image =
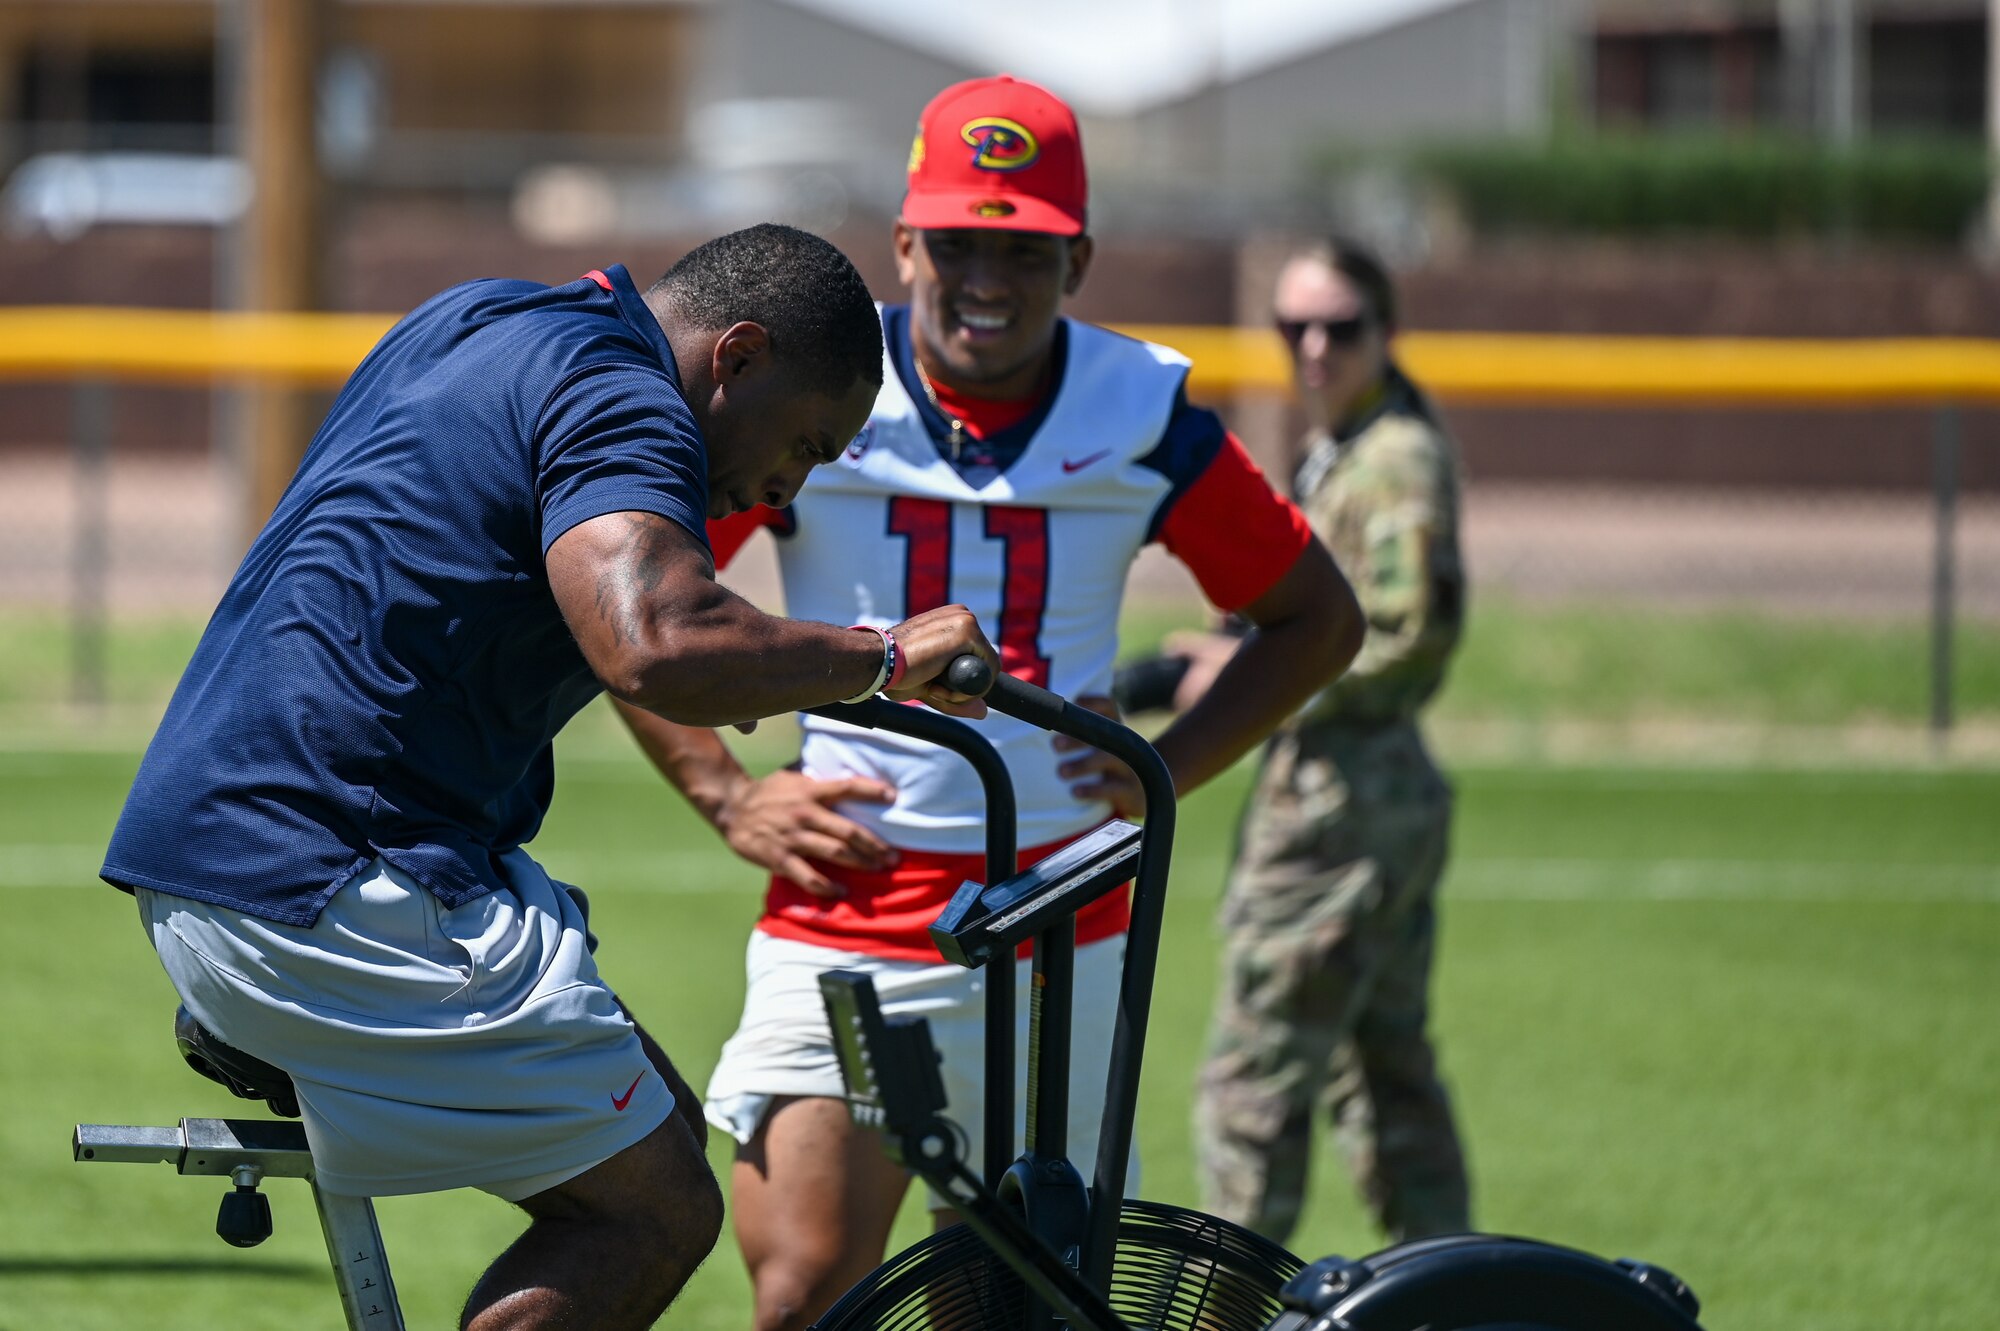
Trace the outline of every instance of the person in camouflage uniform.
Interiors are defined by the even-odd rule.
[[[1340,1126],[1352,1169],[1374,1215],[1393,1241],[1470,1229],[1465,1161],[1426,1028],[1438,885],[1445,862],[1453,794],[1422,741],[1417,715],[1439,688],[1463,627],[1465,582],[1458,544],[1459,483],[1455,449],[1419,390],[1389,358],[1395,319],[1393,290],[1382,267],[1358,248],[1336,241],[1295,256],[1283,269],[1275,295],[1277,322],[1293,353],[1295,378],[1314,426],[1294,482],[1295,497],[1357,591],[1369,628],[1356,662],[1269,743],[1246,814],[1221,916],[1228,938],[1211,1042],[1196,1101],[1197,1139],[1207,1209],[1284,1242],[1303,1208],[1315,1120],[1322,1111]]]

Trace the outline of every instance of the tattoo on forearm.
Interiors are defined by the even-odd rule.
[[[623,532],[612,557],[598,577],[595,600],[598,616],[620,646],[640,640],[645,624],[645,608],[657,592],[682,544],[671,521],[654,514],[622,514]]]

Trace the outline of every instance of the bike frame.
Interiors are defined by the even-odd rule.
[[[1010,774],[995,748],[973,728],[928,708],[893,704],[878,698],[858,703],[833,704],[805,710],[814,716],[862,728],[876,729],[934,742],[968,760],[981,783],[987,810],[984,853],[986,882],[995,884],[1013,875],[1018,858],[1017,805]],[[984,1136],[983,1175],[988,1187],[997,1188],[1014,1161],[1012,1099],[1016,993],[1014,967],[988,968],[984,1030],[987,1075],[983,1105]],[[1003,1078],[990,1075],[995,1065],[1009,1069]]]
[[[324,1193],[316,1180],[303,1126],[291,1121],[183,1118],[175,1128],[93,1124],[78,1125],[73,1135],[73,1158],[80,1162],[167,1163],[184,1175],[229,1177],[240,1194],[253,1190],[266,1178],[300,1178],[310,1183],[348,1331],[404,1331],[404,1323],[371,1198]]]
[[[1023,1155],[1013,1153],[1016,975],[1012,937],[986,970],[983,1178],[974,1176],[952,1154],[948,1129],[912,1138],[910,1164],[957,1206],[977,1232],[1014,1264],[1046,1307],[1085,1331],[1129,1331],[1106,1300],[1124,1190],[1174,825],[1174,792],[1163,762],[1137,733],[1005,674],[989,686],[964,672],[984,664],[964,657],[953,666],[953,687],[986,695],[996,710],[1093,745],[1126,761],[1139,776],[1150,810],[1140,847],[1097,1158],[1088,1195],[1066,1155],[1074,956],[1074,905],[1033,933],[1028,1131]],[[298,1177],[310,1184],[349,1331],[402,1331],[404,1323],[371,1200],[321,1192],[301,1124],[280,1120],[184,1119],[175,1127],[78,1124],[72,1154],[79,1162],[168,1163],[182,1174],[230,1177],[239,1193],[253,1192],[265,1178]],[[985,884],[967,884],[968,900],[1014,876],[1018,856],[1016,803],[1010,775],[994,747],[972,728],[932,710],[875,700],[809,709],[823,718],[935,742],[968,760],[983,785],[987,806]]]
[[[1124,760],[1138,776],[1149,806],[1139,843],[1132,905],[1092,1187],[1084,1194],[1066,1156],[1076,905],[1034,932],[1027,1151],[1002,1169],[997,1144],[1011,1134],[1013,1077],[1012,935],[988,954],[985,1183],[966,1175],[939,1120],[912,1102],[899,1103],[881,1125],[898,1139],[897,1154],[958,1207],[1051,1308],[1073,1322],[1107,1331],[1122,1326],[1107,1301],[1126,1179],[1175,824],[1175,797],[1171,777],[1155,749],[1135,731],[1009,675],[997,676],[975,658],[961,658],[947,675],[953,689],[985,696],[990,707],[1045,730],[1070,736]],[[818,715],[931,740],[968,758],[981,773],[991,807],[1002,807],[1011,832],[1015,806],[1004,768],[982,767],[991,746],[971,728],[914,708],[874,702],[816,709]],[[1013,856],[997,857],[990,822],[987,884],[966,884],[944,915],[948,920],[1013,877]],[[851,1012],[833,1019],[858,1021],[864,1040],[852,1057],[864,1063],[872,1059],[865,1037],[883,1038],[886,1027],[876,1009],[872,1022]],[[872,985],[854,1002],[872,1005]]]

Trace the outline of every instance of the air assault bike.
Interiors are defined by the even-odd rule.
[[[869,976],[833,970],[820,978],[855,1121],[882,1131],[887,1152],[946,1198],[966,1221],[928,1237],[876,1268],[816,1322],[815,1331],[1307,1331],[1700,1331],[1696,1297],[1664,1268],[1627,1260],[1615,1262],[1527,1239],[1470,1234],[1407,1243],[1353,1262],[1335,1255],[1309,1264],[1254,1232],[1198,1211],[1124,1196],[1175,823],[1174,789],[1162,759],[1137,732],[964,656],[947,672],[950,685],[1025,723],[1080,740],[1124,760],[1138,776],[1149,807],[1144,827],[1116,819],[1018,873],[1014,792],[1003,761],[976,729],[932,711],[877,700],[812,709],[817,716],[932,741],[960,755],[978,772],[987,800],[985,883],[964,883],[930,931],[947,961],[986,971],[984,1156],[975,1175],[945,1101],[935,1048],[923,1018],[884,1017]],[[71,1145],[78,1162],[170,1163],[182,1174],[228,1178],[216,1230],[232,1246],[253,1247],[273,1232],[265,1178],[301,1178],[311,1185],[348,1331],[401,1331],[405,1327],[371,1201],[319,1189],[288,1074],[223,1043],[182,1010],[176,1017],[176,1043],[191,1068],[283,1118],[182,1120],[172,1128],[78,1124]],[[1067,1156],[1075,912],[1130,881],[1133,895],[1097,1156],[1088,1186]],[[1025,1150],[1013,1152],[1017,948],[1032,944]]]
[[[820,979],[855,1121],[882,1131],[888,1153],[950,1201],[966,1221],[909,1247],[862,1280],[815,1324],[815,1331],[1048,1331],[1065,1325],[1078,1331],[1698,1331],[1696,1297],[1664,1268],[1633,1261],[1614,1262],[1527,1239],[1471,1234],[1408,1243],[1357,1261],[1334,1256],[1308,1264],[1267,1239],[1204,1212],[1124,1197],[1126,1176],[1175,825],[1174,789],[1161,757],[1134,731],[966,656],[953,663],[946,681],[1015,719],[1077,739],[1124,760],[1138,776],[1149,809],[1143,827],[1117,819],[1017,874],[1013,791],[997,754],[974,729],[929,712],[877,702],[817,709],[820,715],[932,740],[961,754],[978,772],[987,798],[986,883],[964,883],[930,931],[947,961],[987,969],[983,1174],[972,1173],[947,1108],[926,1021],[883,1016],[869,976],[834,970]],[[1066,1157],[1075,912],[1130,880],[1133,896],[1097,1156],[1088,1188]],[[1012,1157],[1016,948],[1032,941],[1026,1150]]]

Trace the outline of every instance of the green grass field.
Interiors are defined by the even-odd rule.
[[[1707,1326],[1722,1331],[1804,1331],[1915,1326],[1931,1331],[1987,1331],[2000,1298],[2000,967],[2000,773],[1531,767],[1461,767],[1462,810],[1445,910],[1435,1022],[1470,1144],[1481,1225],[1659,1261],[1686,1277],[1707,1302]],[[16,941],[1,977],[0,1122],[0,1329],[334,1328],[341,1324],[306,1191],[275,1181],[276,1238],[251,1253],[229,1249],[209,1232],[222,1185],[153,1168],[72,1164],[66,1139],[76,1121],[167,1123],[181,1115],[232,1115],[240,1104],[179,1066],[168,1029],[173,1000],[124,897],[90,879],[137,753],[18,745],[0,750],[0,886]],[[738,1010],[741,944],[756,911],[757,875],[722,852],[595,713],[565,738],[557,808],[537,849],[555,873],[590,887],[606,973],[700,1085]],[[1186,803],[1140,1122],[1147,1196],[1194,1204],[1186,1112],[1213,973],[1212,914],[1244,775],[1243,770]],[[468,1193],[383,1202],[382,1217],[411,1326],[446,1327],[479,1268],[520,1226],[511,1207]],[[747,1326],[746,1282],[727,1239],[665,1324],[718,1331]],[[1298,1248],[1306,1256],[1378,1246],[1329,1152]],[[920,1235],[921,1217],[908,1208],[900,1238]],[[782,735],[760,741],[764,760],[782,750]]]
[[[1436,711],[1438,722],[1675,719],[1834,727],[1863,722],[1922,724],[1929,711],[1928,631],[1923,622],[1778,618],[1749,610],[1641,610],[1596,604],[1535,605],[1490,596],[1476,601],[1467,637]],[[15,714],[68,699],[72,665],[68,626],[53,612],[0,611],[0,709]],[[105,648],[105,695],[110,702],[140,708],[162,704],[200,632],[200,621],[184,618],[121,620]],[[2000,624],[1967,620],[1957,628],[1955,706],[1968,721],[2000,722]],[[1128,611],[1122,630],[1127,649],[1140,651],[1170,629],[1198,622],[1198,606],[1141,604]]]

